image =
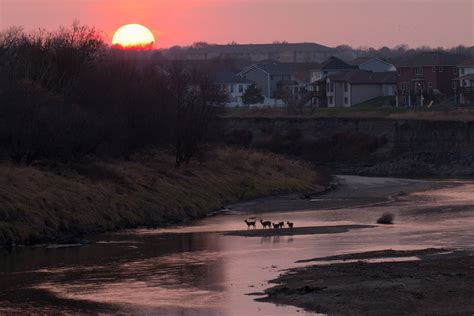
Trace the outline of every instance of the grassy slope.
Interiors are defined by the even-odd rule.
[[[291,191],[312,190],[320,180],[316,172],[307,165],[270,154],[232,149],[220,149],[208,161],[202,164],[195,162],[176,169],[172,156],[162,153],[136,156],[130,161],[97,162],[67,167],[58,167],[48,171],[31,167],[24,168],[8,165],[0,165],[0,245],[13,239],[18,243],[42,242],[67,234],[71,235],[145,225],[151,225],[193,217],[202,216],[211,211],[218,209],[227,203],[249,198]]]

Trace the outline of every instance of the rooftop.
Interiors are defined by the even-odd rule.
[[[357,66],[349,64],[341,59],[334,56],[332,56],[327,60],[316,67],[312,68],[315,69],[319,69],[324,70],[329,69],[333,70],[342,69],[353,69],[357,68]]]
[[[410,67],[433,66],[456,66],[462,64],[466,57],[459,55],[450,54],[441,52],[425,52],[395,61],[395,66],[400,67]]]
[[[397,76],[396,72],[373,72],[355,69],[351,70],[343,71],[337,74],[329,75],[328,78],[333,81],[341,81],[348,82],[352,84],[389,84],[397,82]]]
[[[373,59],[375,58],[369,57],[359,57],[347,62],[352,65],[356,65],[358,66],[364,63]]]
[[[470,58],[465,60],[459,65],[463,66],[474,67],[474,58]]]
[[[309,78],[309,70],[319,65],[315,63],[282,63],[277,61],[273,61],[269,60],[271,61],[256,63],[246,68],[240,73],[244,73],[251,69],[256,67],[272,75],[293,75],[297,77],[303,73],[305,77],[308,76]]]
[[[252,82],[233,73],[229,72],[217,72],[212,74],[212,76],[216,83],[223,84],[251,84]]]
[[[452,80],[474,80],[474,74],[468,74],[464,75],[454,79]]]

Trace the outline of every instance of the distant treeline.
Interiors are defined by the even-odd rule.
[[[387,60],[394,61],[407,58],[423,52],[443,52],[449,54],[460,55],[468,57],[474,57],[474,46],[469,46],[459,45],[451,48],[422,46],[414,48],[407,45],[398,45],[390,48],[386,46],[378,48],[368,47],[352,47],[348,45],[341,45],[331,48],[333,55],[348,61],[358,57],[375,57]],[[197,50],[204,50],[213,46],[214,45],[206,42],[197,42],[189,46],[174,46],[160,51],[158,57],[169,59],[186,59],[190,53],[192,53]],[[284,41],[282,42],[274,42],[273,45],[281,47],[289,42]],[[231,46],[240,45],[234,42],[232,43],[226,44]]]
[[[380,48],[366,47],[353,48],[353,47],[346,45],[341,45],[334,48],[336,55],[344,59],[350,60],[350,59],[363,56],[366,57],[375,57],[396,62],[396,61],[408,58],[424,52],[441,52],[449,54],[466,56],[467,57],[474,57],[474,46],[467,46],[461,45],[449,48],[439,47],[435,48],[427,46],[423,46],[415,48],[412,48],[407,45],[400,45],[390,48],[385,46]]]
[[[92,28],[76,24],[71,27],[52,32],[41,31],[29,34],[19,29],[11,29],[0,34],[0,158],[20,164],[29,164],[43,160],[66,162],[77,160],[89,155],[116,157],[126,157],[138,151],[160,147],[171,147],[175,148],[177,164],[185,162],[197,155],[216,119],[224,97],[213,83],[206,71],[183,66],[179,64],[171,64],[165,69],[151,62],[142,60],[138,63],[135,57],[139,52],[112,50],[105,44],[99,32]]]

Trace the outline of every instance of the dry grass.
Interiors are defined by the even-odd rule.
[[[202,216],[209,212],[221,208],[224,204],[244,199],[293,191],[313,190],[316,183],[321,181],[317,173],[306,164],[289,160],[276,155],[258,152],[233,149],[221,149],[216,151],[210,159],[202,164],[195,162],[179,168],[175,168],[173,156],[162,152],[138,155],[129,161],[95,162],[83,165],[55,167],[47,170],[31,167],[22,168],[10,165],[0,165],[0,244],[13,240],[22,243],[42,242],[67,234],[72,235],[146,225],[156,225],[167,222]]]

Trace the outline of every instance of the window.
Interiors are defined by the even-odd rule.
[[[409,90],[409,82],[401,82],[401,84],[400,89],[403,90]]]
[[[327,83],[326,86],[326,90],[329,91],[330,91],[330,83]]]
[[[423,75],[423,67],[416,67],[415,72],[416,75]]]
[[[443,72],[443,67],[438,67],[438,72]]]
[[[453,74],[457,74],[458,72],[458,68],[457,67],[453,67]]]
[[[348,104],[348,99],[346,96],[344,99],[344,103],[347,104]]]
[[[398,67],[397,72],[398,76],[402,75],[401,74],[401,69],[399,68]]]
[[[344,82],[344,92],[348,92],[348,83],[346,82]]]
[[[408,98],[409,97],[405,96],[403,98],[403,104],[408,104]]]
[[[432,88],[432,82],[428,82],[428,87],[431,88]]]
[[[239,93],[243,93],[243,89],[244,91],[243,86],[243,85],[239,85]]]
[[[436,73],[436,67],[432,67],[432,72],[435,73]]]
[[[331,92],[334,92],[334,83],[331,83]]]
[[[328,102],[329,104],[333,104],[333,97],[331,96],[329,97],[328,98]]]
[[[460,68],[460,74],[463,75],[464,75],[464,68]]]
[[[234,93],[234,85],[230,85],[229,88],[230,86],[230,92],[233,93]]]

